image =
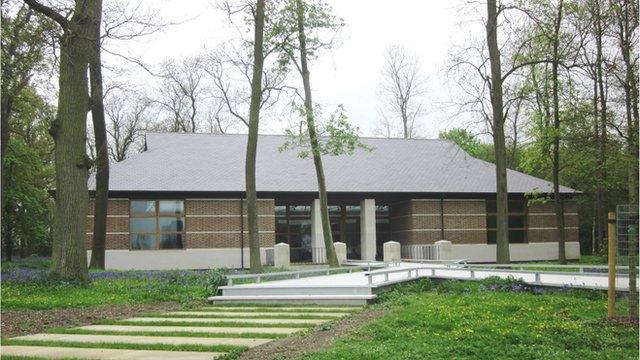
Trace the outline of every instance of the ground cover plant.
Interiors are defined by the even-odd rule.
[[[625,326],[606,321],[606,295],[600,291],[547,290],[529,286],[519,281],[492,279],[479,282],[465,282],[447,281],[437,285],[427,280],[399,287],[381,296],[381,302],[374,306],[386,308],[390,311],[381,318],[344,337],[337,339],[333,345],[319,352],[306,355],[304,359],[438,359],[442,358],[475,359],[638,359],[638,326]]]

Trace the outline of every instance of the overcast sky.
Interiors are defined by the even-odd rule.
[[[378,110],[379,99],[376,90],[381,79],[381,71],[385,49],[392,44],[400,44],[420,58],[423,74],[427,79],[429,92],[424,101],[429,112],[421,121],[419,135],[429,138],[436,137],[440,130],[467,125],[469,119],[451,118],[452,109],[445,107],[455,89],[447,83],[446,72],[450,53],[454,44],[460,45],[471,33],[476,35],[484,30],[476,20],[483,15],[471,9],[466,0],[341,0],[328,2],[333,6],[335,14],[344,19],[346,26],[342,32],[340,46],[325,54],[311,66],[311,79],[314,92],[314,101],[322,103],[328,110],[343,103],[352,123],[360,128],[362,135],[371,136],[379,119]],[[181,21],[157,34],[124,44],[129,54],[149,63],[158,63],[167,59],[199,54],[205,47],[211,48],[235,35],[230,29],[225,16],[215,6],[215,0],[147,0],[150,5],[161,6],[161,16],[168,21]],[[279,133],[287,125],[283,122],[271,122],[262,132]],[[140,79],[145,76],[140,69]]]

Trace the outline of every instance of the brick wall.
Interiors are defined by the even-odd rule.
[[[441,218],[440,199],[415,199],[390,205],[390,222],[393,240],[400,242],[404,245],[431,244],[442,239],[442,222],[444,222],[444,239],[456,244],[486,244],[486,212],[485,201],[476,199],[462,200],[445,199],[442,205],[444,214]]]
[[[537,204],[529,206],[528,210],[527,221],[528,225],[527,236],[529,242],[557,242],[556,218],[554,204],[551,202],[544,204]],[[566,200],[564,204],[565,212],[564,216],[565,224],[565,241],[570,242],[575,242],[579,241],[577,205],[575,201]]]
[[[240,224],[240,199],[187,199],[185,203],[186,223],[186,248],[237,248],[241,246],[241,229],[244,229],[244,247],[249,248],[246,200],[243,205],[243,225]],[[259,233],[261,247],[272,247],[275,243],[275,203],[273,199],[258,199]]]
[[[440,239],[441,235],[440,212],[440,201],[429,199],[416,199],[390,204],[389,209],[389,217],[392,236],[392,240],[400,242],[402,245],[431,244]]]
[[[486,244],[487,240],[486,211],[486,203],[484,199],[454,200],[449,200],[445,199],[443,204],[444,216],[445,240],[451,241],[454,244]]]
[[[237,248],[241,246],[240,203],[240,199],[185,199],[185,248]],[[108,250],[120,249],[125,250],[130,249],[129,226],[129,199],[110,199],[108,205],[106,244]],[[272,247],[275,243],[275,204],[273,199],[258,199],[258,205],[260,240],[261,247]],[[92,199],[89,205],[89,210],[86,227],[85,248],[90,251],[93,233],[93,224],[94,204]],[[244,245],[247,249],[249,245],[246,205],[246,200],[244,206]]]
[[[107,210],[106,250],[119,249],[129,249],[129,203],[128,199],[109,199]],[[90,200],[86,228],[85,248],[90,251],[91,247],[93,234],[94,208],[94,200]]]

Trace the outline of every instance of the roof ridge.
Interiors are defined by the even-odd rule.
[[[195,135],[214,136],[248,136],[248,134],[242,133],[200,133],[178,132],[147,131],[144,135],[187,135],[191,136]],[[367,136],[359,136],[360,139],[384,140],[405,141],[428,141],[449,142],[453,142],[447,139],[431,138],[410,138],[408,139],[396,137],[390,138],[385,137]],[[258,136],[281,137],[286,137],[286,134],[269,134],[259,133]],[[322,137],[327,137],[325,136],[319,136]]]

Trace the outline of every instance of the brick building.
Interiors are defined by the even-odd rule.
[[[106,267],[120,269],[149,269],[239,267],[247,265],[249,256],[244,191],[244,166],[246,135],[175,134],[151,133],[147,135],[145,151],[111,167],[110,196],[108,209]],[[353,156],[323,157],[329,195],[329,209],[333,239],[347,244],[348,258],[373,260],[381,257],[382,243],[393,240],[401,243],[404,254],[413,254],[439,240],[452,241],[454,257],[481,262],[495,262],[495,165],[471,157],[451,142],[438,140],[411,140],[363,138],[372,151],[358,150]],[[275,243],[285,242],[290,245],[292,262],[324,262],[324,254],[316,179],[312,160],[299,158],[294,150],[280,151],[284,136],[260,135],[258,144],[257,177],[261,255],[265,262]],[[512,261],[557,259],[558,247],[553,203],[529,205],[524,195],[533,192],[551,192],[551,185],[547,181],[510,170],[508,174],[509,206],[509,235]],[[561,186],[565,212],[567,257],[579,258],[577,208],[571,198],[577,191]],[[90,249],[93,211],[90,205],[86,245]]]

